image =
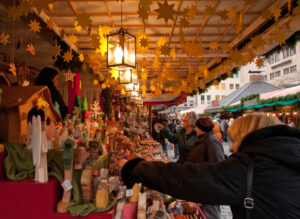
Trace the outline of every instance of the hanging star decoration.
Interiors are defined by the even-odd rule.
[[[82,71],[88,70],[87,69],[87,64],[85,63],[83,63],[81,67]]]
[[[157,44],[159,47],[164,46],[167,42],[166,38],[164,37],[160,37],[157,42]]]
[[[27,51],[33,56],[35,56],[35,49],[33,45],[34,44],[29,43],[31,44],[27,44],[27,46],[26,51]]]
[[[274,38],[275,36],[275,40],[280,44],[281,47],[283,43],[284,45],[285,43],[285,41],[287,37],[285,31],[284,32],[281,28],[280,30],[276,32]]]
[[[211,17],[215,15],[215,12],[213,7],[209,4],[207,6],[206,4],[205,12],[208,17]]]
[[[148,47],[149,42],[148,41],[144,36],[143,38],[141,38],[139,42],[141,47],[145,47],[144,48]]]
[[[32,3],[31,1],[23,0],[19,3],[21,4],[17,7],[19,9],[21,14],[24,14],[25,17],[27,17],[29,12],[30,14],[32,11]]]
[[[190,24],[189,20],[185,17],[181,17],[179,23],[180,23],[180,27],[184,28],[188,27],[189,23]]]
[[[70,51],[66,51],[63,56],[64,62],[67,62],[68,63],[73,59],[72,50],[68,50]]]
[[[187,42],[184,44],[184,48],[183,48],[186,54],[191,57],[201,57],[203,55],[203,51],[202,44],[201,42],[197,42],[191,41],[193,42]]]
[[[90,45],[95,49],[99,48],[100,44],[100,39],[98,35],[95,34],[90,36],[91,38]]]
[[[107,52],[107,38],[101,38],[100,41],[100,52],[102,56],[103,57],[104,57],[106,52]],[[110,49],[111,47],[110,43],[109,45],[108,45]]]
[[[139,3],[138,8],[138,12],[137,12],[139,16],[143,21],[148,20],[149,15],[151,11],[150,8],[151,3],[152,5],[152,0],[140,0]]]
[[[231,19],[237,16],[237,11],[235,7],[233,7],[229,9],[227,15],[228,18]]]
[[[257,49],[265,44],[265,41],[262,37],[262,35],[258,35],[252,38],[251,39],[250,45],[254,48]]]
[[[119,76],[119,71],[115,69],[111,69],[110,71],[111,75],[111,78],[114,78],[116,81]]]
[[[210,42],[210,46],[209,44],[210,50],[217,50],[219,46],[218,41],[213,41],[215,42]]]
[[[69,39],[70,43],[75,44],[78,42],[78,37],[72,34],[68,36],[68,41]]]
[[[83,14],[79,14],[76,19],[75,21],[77,21],[79,26],[80,26],[85,29],[88,30],[91,28],[92,20],[89,18],[91,17],[86,14],[82,13]]]
[[[56,41],[55,44],[51,49],[51,56],[55,58],[57,58],[58,55],[59,57],[61,53],[61,49],[59,44],[58,46]]]
[[[47,9],[47,8],[51,9],[52,6],[53,8],[53,4],[51,7],[51,5],[53,1],[54,0],[36,0],[32,2],[32,6],[35,7],[40,11],[43,9]],[[50,4],[50,7],[49,6]]]
[[[84,54],[82,53],[80,53],[78,57],[80,62],[84,62],[85,58]]]
[[[38,110],[43,109],[47,109],[49,106],[48,102],[43,99],[44,98],[39,97],[37,100],[36,105]]]
[[[14,20],[19,19],[22,14],[21,10],[18,8],[14,6],[10,6],[7,10],[7,13],[8,17],[12,18]]]
[[[158,6],[159,8],[155,10],[153,10],[159,14],[157,19],[159,19],[163,18],[166,24],[168,21],[169,20],[174,20],[174,16],[176,13],[177,12],[173,9],[175,4],[171,4],[169,5],[167,1],[168,0],[165,0],[163,4],[159,2],[158,1]]]
[[[239,64],[241,60],[241,53],[240,51],[236,49],[232,49],[230,52],[230,55],[229,56],[232,60],[234,62],[237,64]]]
[[[3,31],[0,35],[0,44],[5,46],[6,45],[7,45],[9,41],[8,42],[10,35],[9,34],[5,34]]]
[[[161,64],[161,63],[158,58],[155,58],[152,64],[153,69],[158,70],[160,68]]]
[[[54,26],[54,22],[51,18],[47,20],[49,21],[46,22],[46,24],[48,28],[48,29],[53,30]]]
[[[229,51],[230,51],[231,47],[229,43],[223,43],[222,46],[222,51],[225,53]]]
[[[281,9],[278,7],[277,6],[274,10],[273,14],[274,16],[275,21],[279,21],[278,20],[281,15]]]
[[[99,26],[98,29],[98,33],[100,37],[105,37],[110,34],[111,30],[110,31],[110,27],[105,25],[106,26]]]
[[[191,8],[188,9],[188,18],[191,19],[192,19],[197,16],[198,12],[197,11],[197,6],[196,5],[192,5]]]
[[[73,83],[74,79],[74,76],[75,78],[76,74],[71,72],[70,68],[65,74],[64,72],[65,80],[66,81],[72,81]]]
[[[172,48],[170,54],[170,55],[174,61],[176,58],[176,48]]]
[[[38,22],[34,19],[35,20],[30,20],[30,23],[27,25],[29,26],[31,31],[36,32],[40,32],[41,27],[40,26],[40,22]]]
[[[76,19],[74,22],[74,27],[77,33],[81,32],[82,28],[79,24],[78,26],[78,22]]]
[[[10,63],[10,67],[9,70],[16,78],[16,68],[14,63]]]
[[[261,56],[260,58],[257,58],[255,62],[255,63],[258,68],[262,66],[264,62],[264,60]]]

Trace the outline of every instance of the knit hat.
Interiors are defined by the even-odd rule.
[[[211,117],[207,116],[202,116],[200,117],[199,117],[196,123],[196,126],[201,130],[205,132],[210,132],[213,128],[214,127],[213,120],[212,121]]]

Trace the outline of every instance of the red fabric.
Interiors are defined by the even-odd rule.
[[[6,178],[5,176],[4,161],[5,157],[7,156],[7,152],[3,151],[5,152],[0,152],[0,181],[5,179]]]
[[[187,94],[185,93],[181,93],[178,97],[173,100],[168,102],[164,101],[154,102],[146,102],[148,101],[143,102],[143,105],[168,105],[166,106],[174,105],[178,105],[184,103],[186,100]]]
[[[45,183],[38,183],[34,182],[33,178],[28,178],[24,180],[18,181],[14,181],[6,180],[0,181],[0,218],[3,219],[72,219],[76,218],[87,219],[112,219],[112,211],[105,213],[92,213],[85,217],[73,217],[68,213],[61,214],[56,212],[56,206],[59,199],[60,198],[59,193],[60,189],[59,182],[54,178],[50,176],[49,182]]]
[[[80,72],[77,72],[73,82],[71,81],[68,82],[68,111],[70,115],[72,111],[72,110],[74,106],[75,100],[75,96],[78,95],[80,96]]]

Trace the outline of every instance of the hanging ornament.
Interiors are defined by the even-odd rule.
[[[265,44],[265,41],[262,37],[262,35],[258,35],[252,38],[251,39],[250,45],[254,48],[257,49]]]
[[[105,25],[106,26],[99,26],[98,31],[99,36],[101,37],[105,37],[110,34],[111,30],[110,31],[110,27]]]
[[[280,44],[281,47],[283,43],[284,45],[285,43],[285,41],[287,37],[285,31],[284,32],[281,28],[280,30],[276,32],[274,38],[275,36],[275,40]]]
[[[166,38],[164,37],[160,37],[157,42],[157,44],[159,47],[164,46],[167,42]]]
[[[40,26],[40,22],[38,22],[34,19],[35,20],[30,20],[30,24],[27,25],[29,26],[31,31],[36,32],[40,32],[41,27]]]
[[[229,43],[223,43],[222,46],[222,51],[225,53],[229,51],[230,51],[231,47]]]
[[[26,51],[27,51],[33,56],[35,56],[35,49],[33,45],[34,44],[29,43],[31,44],[27,44],[27,46]]]
[[[32,1],[23,0],[19,3],[21,4],[17,7],[20,11],[22,15],[23,13],[26,18],[29,12],[30,14],[32,11]]]
[[[140,39],[139,42],[140,46],[145,48],[148,47],[149,42],[148,41],[146,38],[147,37],[144,37]]]
[[[261,56],[260,58],[257,58],[255,62],[255,63],[258,68],[262,66],[264,62],[264,60]]]
[[[209,44],[210,50],[217,50],[219,46],[218,43],[218,41],[213,41],[215,42],[210,42],[210,46]]]
[[[18,8],[17,8],[13,5],[14,6],[9,6],[8,10],[7,8],[7,13],[8,17],[10,17],[14,20],[19,19],[22,14],[22,11]]]
[[[43,109],[47,109],[49,106],[48,102],[44,100],[42,99],[44,98],[39,97],[37,100],[37,101],[36,105],[38,110]]]
[[[76,44],[78,41],[78,37],[72,34],[70,36],[69,34],[68,40],[71,42],[69,43]]]
[[[51,49],[51,56],[55,58],[57,58],[58,55],[59,57],[61,53],[61,49],[59,44],[58,46],[56,41],[55,44]]]
[[[277,21],[278,21],[278,20],[281,15],[281,9],[278,7],[276,7],[273,12],[274,20]]]
[[[174,20],[174,16],[176,13],[177,12],[173,9],[175,4],[171,4],[169,5],[167,1],[168,0],[165,0],[163,4],[159,2],[158,1],[158,6],[159,8],[155,10],[153,10],[159,14],[157,19],[163,18],[165,20],[165,24],[166,22],[167,24],[168,20]]]
[[[9,70],[16,78],[16,68],[14,63],[10,63],[10,67]]]
[[[208,17],[211,17],[215,15],[214,7],[212,7],[209,3],[207,6],[206,4],[205,12]]]
[[[169,56],[170,54],[170,50],[171,50],[169,46],[167,45],[165,45],[160,48],[161,54],[165,56]]]
[[[179,23],[180,23],[180,27],[184,28],[188,27],[189,23],[190,24],[188,19],[185,17],[181,17]]]
[[[50,20],[49,18],[47,22],[46,22],[48,29],[53,30],[54,26],[54,22],[50,17]]]
[[[78,23],[78,25],[87,30],[89,30],[91,27],[92,20],[91,20],[89,15],[82,13],[83,14],[79,14],[76,19],[75,21],[79,22]]]
[[[79,61],[82,62],[84,62],[85,58],[83,53],[80,53],[78,57],[79,57]]]
[[[75,78],[76,74],[71,72],[70,68],[67,72],[68,73],[64,73],[65,79],[65,81],[72,81],[73,83],[74,79],[74,76]]]
[[[32,6],[35,7],[40,11],[43,9],[45,9],[49,8],[49,9],[53,8],[53,4],[51,7],[51,5],[53,1],[54,0],[36,0],[32,2]],[[49,6],[50,4],[50,8]]]
[[[170,55],[174,61],[176,58],[176,48],[172,48],[170,54]]]
[[[218,11],[218,16],[220,16],[221,20],[225,20],[224,21],[228,19],[227,15],[228,13],[228,11],[224,9],[225,10],[223,10],[219,12]]]
[[[197,17],[198,12],[197,11],[197,6],[196,5],[192,5],[191,8],[188,9],[188,18],[191,19],[193,19],[196,15]]]
[[[74,27],[77,33],[81,32],[82,28],[79,24],[78,26],[78,22],[76,19],[74,22]]]
[[[8,40],[10,36],[10,35],[3,32],[0,34],[0,44],[5,46],[6,45],[7,45],[9,41]]]
[[[69,63],[73,58],[72,52],[71,48],[70,50],[65,52],[63,56],[64,61]]]
[[[227,15],[228,18],[231,19],[237,16],[237,9],[234,7],[233,7],[229,9]]]

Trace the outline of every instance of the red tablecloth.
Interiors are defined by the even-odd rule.
[[[13,181],[7,180],[0,181],[0,218],[3,219],[69,219],[80,218],[78,217],[72,217],[69,213],[61,214],[56,212],[56,205],[59,199],[59,191],[60,187],[58,181],[54,178],[50,177],[49,182],[45,183],[38,183],[34,182],[33,178],[29,178],[24,180],[18,181]],[[85,217],[79,217],[82,219],[112,219],[112,211],[105,213],[92,213]]]

